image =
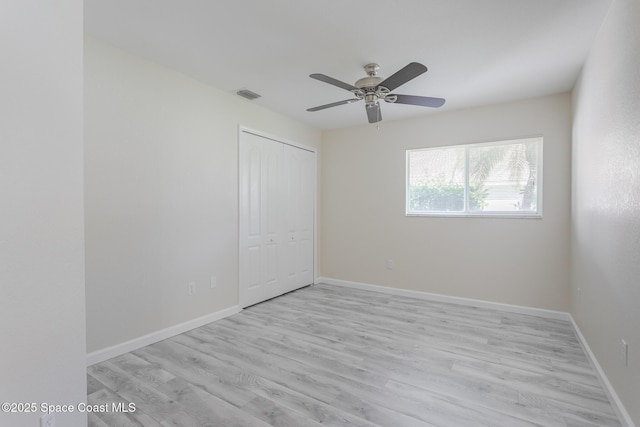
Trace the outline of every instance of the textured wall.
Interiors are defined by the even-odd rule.
[[[564,94],[512,103],[439,114],[413,120],[381,122],[379,128],[370,125],[326,132],[323,139],[322,172],[322,262],[321,275],[329,278],[549,309],[568,310],[569,295],[570,142],[571,102],[569,94]],[[544,217],[540,219],[405,217],[405,149],[490,141],[534,135],[544,135]],[[392,259],[395,264],[392,270],[386,268],[386,259]]]
[[[637,21],[640,16],[640,3],[636,0],[615,0],[590,54],[574,93],[572,251],[572,292],[571,311],[596,356],[636,424],[640,424],[640,288],[640,28]],[[629,366],[623,366],[620,354],[620,339],[625,339],[629,346]]]
[[[82,70],[83,5],[81,0],[63,0],[52,2],[33,0],[3,0],[0,4],[0,333],[0,402],[65,404],[75,405],[86,400],[84,258],[83,254],[82,87]],[[23,427],[38,427],[41,414],[39,405],[36,413],[0,413],[0,426]],[[86,413],[56,414],[56,425],[73,427],[86,425]]]

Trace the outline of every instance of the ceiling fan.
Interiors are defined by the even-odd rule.
[[[307,111],[313,112],[341,105],[348,104],[364,99],[369,124],[382,121],[379,100],[383,100],[389,103],[405,104],[437,108],[445,104],[445,99],[410,95],[393,94],[390,92],[427,71],[427,67],[419,63],[412,62],[386,79],[376,76],[380,65],[372,63],[363,66],[367,76],[360,79],[351,85],[320,73],[311,74],[310,77],[352,92],[355,98],[344,100],[307,109]]]

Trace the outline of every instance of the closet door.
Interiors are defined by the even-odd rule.
[[[287,145],[284,149],[284,171],[285,177],[284,208],[284,240],[281,248],[283,252],[282,275],[285,289],[287,292],[313,283],[314,238],[315,188],[315,153]]]
[[[239,188],[239,305],[245,307],[260,302],[313,283],[315,211],[316,156],[313,152],[241,131],[239,145]]]
[[[282,237],[282,191],[283,147],[281,143],[243,132],[241,138],[239,150],[240,170],[239,182],[240,188],[239,258],[240,303],[244,307],[269,299],[282,293],[280,248]]]

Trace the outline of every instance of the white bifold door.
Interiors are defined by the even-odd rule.
[[[314,152],[241,130],[239,145],[239,182],[240,192],[239,209],[239,303],[241,307],[246,307],[313,283],[315,211],[316,156]]]

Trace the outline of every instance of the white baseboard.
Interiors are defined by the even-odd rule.
[[[319,277],[316,283],[322,283],[384,293],[389,294],[416,298],[426,300],[464,305],[483,308],[494,309],[508,312],[542,317],[560,320],[570,321],[570,317],[569,313],[558,311],[514,305],[474,299],[458,297],[412,290],[402,289],[342,280],[323,277]]]
[[[621,423],[626,423],[626,427],[636,427],[632,420],[590,348],[587,342],[570,313],[523,306],[513,305],[473,299],[395,288],[323,277],[319,277],[316,283],[321,283],[358,289],[379,292],[394,295],[404,296],[433,301],[450,303],[500,310],[514,313],[531,315],[571,322],[580,342],[598,375],[613,407]]]
[[[87,356],[87,366],[95,364],[140,348],[163,340],[232,315],[241,311],[238,305],[213,313],[176,325],[109,347],[89,353]]]
[[[626,427],[635,427],[635,424],[614,389],[596,358],[577,324],[571,315],[569,315],[571,323],[572,323],[579,340],[598,375],[612,405],[620,421],[626,423]]]

